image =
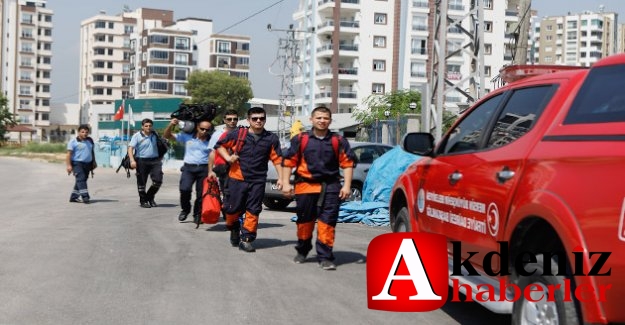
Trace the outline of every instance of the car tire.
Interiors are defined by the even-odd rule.
[[[270,209],[275,210],[282,210],[286,208],[286,207],[293,201],[289,199],[269,198],[264,198],[263,200],[263,204]]]
[[[394,225],[393,230],[393,232],[410,232],[412,231],[409,217],[408,209],[406,207],[402,207],[404,208],[400,209],[396,216]]]
[[[512,317],[512,325],[540,324],[576,325],[580,324],[579,317],[574,300],[568,302],[564,301],[563,290],[554,290],[555,301],[547,301],[547,294],[544,295],[544,299],[536,302],[526,300],[523,294],[521,294],[519,299],[514,303]],[[547,292],[547,285],[554,286],[559,284],[559,288],[564,288],[566,276],[548,275],[543,275],[543,264],[544,258],[543,254],[537,254],[536,257],[537,262],[530,264],[535,271],[531,276],[519,276],[517,283],[521,293],[530,285],[538,286],[542,288],[543,292]],[[554,258],[550,258],[551,273],[556,274],[558,271],[558,265]],[[543,294],[541,291],[536,294]]]
[[[362,184],[361,184],[357,182],[353,182],[351,185],[351,191],[349,199],[349,201],[362,201],[363,192],[362,194],[363,187]]]

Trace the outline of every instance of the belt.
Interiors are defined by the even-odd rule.
[[[206,167],[209,165],[207,164],[196,164],[184,163],[185,166],[194,167]]]
[[[149,161],[157,160],[160,158],[156,157],[150,158],[144,158],[138,157],[134,159],[138,160]]]

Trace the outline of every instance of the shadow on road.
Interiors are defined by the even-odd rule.
[[[334,251],[335,260],[335,264],[340,265],[355,263],[358,264],[364,264],[366,261],[366,256],[363,255],[359,253],[343,251]]]

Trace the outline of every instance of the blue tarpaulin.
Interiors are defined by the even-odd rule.
[[[339,222],[359,222],[371,226],[388,226],[390,222],[388,207],[389,206],[391,190],[400,174],[404,172],[407,167],[421,157],[407,152],[397,146],[374,161],[370,168],[364,183],[362,201],[352,201],[342,204],[339,211]]]

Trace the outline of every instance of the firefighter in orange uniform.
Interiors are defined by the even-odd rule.
[[[292,187],[289,181],[292,168],[296,169],[294,193],[296,197],[297,208],[297,234],[298,242],[295,248],[297,252],[294,262],[299,264],[305,262],[308,254],[312,247],[312,237],[316,220],[317,223],[317,234],[316,245],[317,259],[320,267],[325,270],[332,270],[336,269],[333,252],[336,225],[341,201],[347,199],[351,193],[351,183],[356,160],[347,140],[338,134],[329,131],[329,126],[331,122],[331,111],[325,107],[316,107],[312,112],[310,120],[312,124],[312,130],[301,134],[292,138],[290,148],[283,158],[282,185],[282,191],[287,196],[291,194]],[[340,173],[341,167],[343,171],[344,181],[341,186]]]
[[[266,111],[260,107],[253,107],[248,110],[249,129],[241,128],[237,131],[232,131],[218,141],[215,148],[218,152],[230,165],[228,185],[228,191],[224,197],[223,210],[226,214],[226,226],[231,232],[230,240],[232,245],[246,252],[255,252],[252,242],[256,239],[259,214],[262,210],[262,200],[264,196],[266,179],[268,168],[268,159],[273,162],[279,176],[277,186],[281,189],[281,150],[278,136],[264,129],[266,118]],[[245,213],[242,226],[238,218],[243,212]]]

